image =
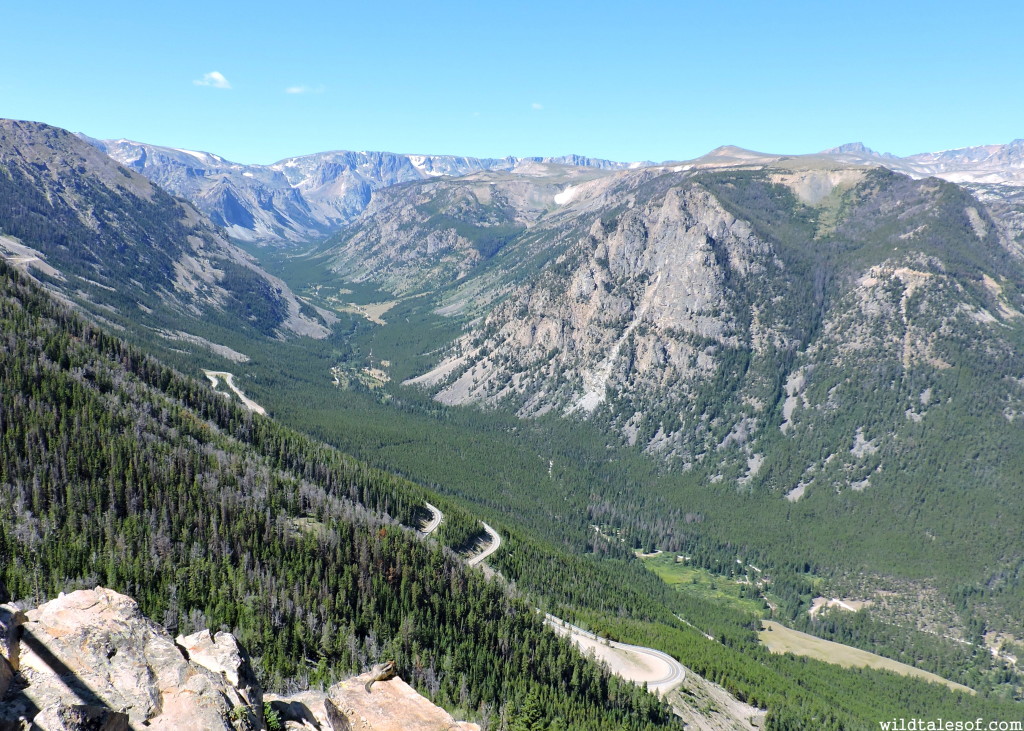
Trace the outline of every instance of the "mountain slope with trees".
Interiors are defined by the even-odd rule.
[[[580,184],[561,179],[558,204],[527,220],[486,259],[469,244],[442,250],[414,245],[457,225],[483,229],[524,215],[515,205],[496,211],[475,192],[482,181],[466,179],[392,187],[377,199],[358,228],[339,236],[342,245],[303,262],[308,295],[351,285],[366,302],[398,296],[385,325],[354,321],[338,332],[335,361],[357,373],[371,353],[396,381],[405,379],[446,404],[482,404],[486,413],[443,408],[392,382],[370,396],[353,389],[324,398],[361,414],[358,441],[325,409],[280,407],[282,417],[379,463],[415,475],[565,543],[605,551],[590,525],[633,546],[706,554],[717,567],[743,557],[809,592],[808,574],[874,602],[880,619],[978,645],[990,632],[1014,633],[1023,604],[1018,525],[1024,515],[1019,474],[1024,269],[1018,236],[1001,209],[950,183],[817,159],[776,160],[621,171]],[[291,385],[302,393],[322,391],[313,377]],[[456,444],[457,460],[432,456],[445,444]],[[334,272],[319,271],[340,251],[345,263]],[[894,592],[908,603],[898,610],[884,597]]]
[[[455,504],[402,479],[380,472],[237,406],[73,315],[8,265],[0,264],[0,375],[0,481],[8,498],[0,503],[0,581],[18,598],[42,599],[63,591],[103,584],[134,595],[145,613],[175,633],[208,627],[233,631],[251,650],[260,678],[273,689],[326,684],[384,658],[396,660],[404,678],[442,705],[502,727],[591,729],[672,727],[676,723],[662,704],[642,689],[610,676],[543,627],[541,616],[504,583],[467,568],[453,552],[403,526],[422,521],[424,498],[440,506],[455,525],[472,520]],[[976,698],[915,680],[770,655],[756,645],[756,617],[655,589],[657,582],[631,580],[627,563],[582,561],[512,532],[508,558],[498,565],[540,601],[546,597],[609,636],[663,648],[752,704],[769,708],[766,728],[867,728],[879,713],[1005,713],[999,700]],[[671,613],[682,612],[703,630],[678,625]],[[448,542],[465,540],[457,529]]]
[[[38,123],[0,120],[0,251],[19,262],[52,289],[99,318],[127,328],[142,326],[183,342],[207,335],[216,340],[236,333],[252,337],[325,336],[328,328],[320,315],[299,301],[284,282],[269,275],[247,254],[232,244],[196,209],[121,166],[79,138],[63,130]]]
[[[419,521],[426,492],[411,483],[371,469],[237,406],[70,314],[5,264],[0,264],[0,330],[3,334],[0,445],[5,500],[0,505],[1,580],[16,598],[41,599],[65,590],[102,584],[133,595],[145,613],[175,633],[226,626],[250,648],[262,678],[271,687],[327,683],[386,657],[396,661],[407,679],[439,702],[486,718],[513,717],[530,696],[543,697],[545,718],[564,720],[567,728],[652,728],[670,722],[665,708],[642,689],[611,677],[545,628],[536,612],[501,586],[464,567],[455,554],[401,526]],[[460,510],[432,496],[457,523]]]
[[[264,678],[273,686],[326,682],[387,655],[398,659],[415,684],[444,705],[486,718],[542,715],[573,728],[645,727],[672,722],[661,705],[640,690],[605,675],[543,629],[534,610],[501,585],[467,571],[455,556],[402,528],[420,521],[424,498],[443,508],[447,518],[440,539],[457,550],[472,540],[474,520],[458,504],[349,458],[238,407],[61,308],[37,287],[3,265],[3,292],[2,483],[9,488],[0,523],[3,581],[19,596],[44,597],[65,589],[104,584],[136,596],[148,615],[181,632],[204,626],[231,628],[253,651]],[[519,531],[511,531],[508,554],[495,562],[524,592],[624,639],[648,637],[757,705],[767,706],[772,724],[826,718],[834,728],[859,728],[875,709],[916,711],[975,703],[923,684],[870,675],[875,701],[865,706],[861,681],[847,671],[770,657],[757,649],[750,616],[723,620],[715,606],[674,598],[620,548],[606,551],[616,559],[574,556]],[[722,647],[675,625],[672,612],[682,612],[722,638]],[[805,671],[822,683],[798,680]],[[606,620],[615,612],[631,622]]]

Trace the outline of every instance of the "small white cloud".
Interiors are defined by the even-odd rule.
[[[212,71],[203,75],[202,79],[193,80],[193,83],[198,86],[204,86],[222,89],[232,89],[231,85],[224,75],[218,71]]]
[[[325,89],[324,85],[320,85],[313,87],[302,85],[298,85],[285,88],[285,94],[306,94],[310,93],[317,94],[322,93]]]
[[[541,110],[544,108],[543,105],[537,102],[533,102],[530,107],[535,110]]]

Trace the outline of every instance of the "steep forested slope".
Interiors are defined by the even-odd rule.
[[[262,675],[272,686],[328,681],[386,657],[396,660],[406,678],[440,701],[487,717],[513,714],[528,696],[543,698],[546,717],[564,719],[570,728],[648,728],[669,720],[659,703],[640,689],[609,676],[542,627],[538,614],[499,585],[464,567],[454,554],[400,526],[417,522],[425,493],[410,483],[376,472],[236,406],[69,314],[6,265],[0,263],[0,378],[0,479],[5,499],[0,504],[0,579],[16,597],[42,598],[63,590],[100,583],[134,595],[146,613],[174,631],[228,627],[251,649]],[[440,501],[457,525],[460,511]]]
[[[339,237],[337,279],[303,261],[310,296],[350,286],[361,303],[399,298],[380,325],[355,317],[339,330],[332,362],[308,361],[358,376],[373,361],[395,381],[369,390],[358,381],[324,391],[314,366],[288,386],[300,394],[324,393],[324,404],[296,409],[278,399],[278,415],[374,461],[432,483],[485,510],[573,549],[613,555],[624,545],[680,551],[716,572],[733,573],[737,557],[765,568],[776,581],[772,599],[785,621],[978,684],[977,671],[1001,684],[984,644],[1020,646],[1019,617],[1024,608],[1019,525],[1024,516],[1021,488],[1022,268],[1016,230],[1003,209],[955,185],[826,161],[773,161],[695,170],[667,167],[614,173],[585,182],[537,178],[535,196],[508,197],[499,176],[491,176],[497,195],[488,200],[478,179],[396,186],[377,198],[358,226]],[[809,617],[810,600],[823,591],[873,602],[864,616]],[[485,258],[469,236],[448,246],[419,245],[462,231],[485,238],[514,220],[519,227]],[[544,562],[496,558],[520,584]],[[428,395],[451,404],[483,404],[484,412],[427,404]],[[415,395],[395,382],[426,372]],[[542,213],[539,203],[553,186],[563,186]],[[333,412],[361,414],[350,429]]]
[[[37,123],[0,120],[0,250],[6,258],[15,258],[56,291],[98,316],[118,324],[144,325],[173,336],[186,329],[193,335],[239,332],[253,337],[301,334],[322,337],[328,332],[317,314],[299,302],[284,283],[266,273],[190,205],[173,197],[137,173],[131,172],[67,131]]]
[[[816,512],[851,518],[835,535],[852,537],[843,549],[859,563],[911,576],[977,576],[991,591],[1020,584],[1017,525],[1024,514],[1019,465],[1024,349],[1022,325],[1024,266],[983,205],[955,185],[932,179],[917,181],[882,170],[778,169],[638,174],[632,186],[578,211],[577,235],[558,238],[552,222],[534,228],[550,232],[550,258],[467,330],[438,367],[412,382],[425,385],[444,403],[501,406],[532,417],[551,412],[588,420],[644,451],[709,482],[799,505],[810,501]],[[515,241],[505,251],[538,246],[533,241]],[[871,540],[851,539],[867,526]]]

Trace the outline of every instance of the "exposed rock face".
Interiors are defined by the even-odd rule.
[[[689,467],[712,463],[711,481],[729,478],[744,486],[757,478],[809,493],[815,484],[860,491],[880,481],[892,436],[919,422],[924,410],[915,398],[983,349],[1005,363],[1019,363],[1016,327],[1024,307],[1016,282],[1022,278],[1020,247],[985,206],[958,187],[932,179],[917,181],[886,171],[757,159],[755,164],[717,170],[634,170],[600,182],[603,187],[546,218],[510,245],[506,259],[524,261],[546,245],[548,256],[530,276],[521,275],[466,333],[437,367],[411,381],[433,389],[437,400],[451,404],[513,405],[523,417],[554,412],[582,416],[611,427],[625,441]],[[781,444],[807,445],[827,434],[842,434],[835,444],[818,444],[806,459],[819,463],[815,474],[785,473],[769,459]],[[859,413],[897,381],[913,396],[899,408],[895,423],[870,423]],[[994,384],[992,400],[1019,405],[1023,393],[1017,382]],[[1016,405],[1006,410],[1008,421],[1023,412]],[[881,445],[874,451],[855,447],[861,442]],[[455,291],[472,291],[472,280]],[[883,411],[880,400],[870,420]]]
[[[0,660],[0,731],[126,731],[130,728],[228,730],[264,729],[264,699],[277,711],[287,728],[332,731],[371,729],[382,731],[436,731],[440,729],[480,730],[477,725],[457,721],[396,677],[375,682],[370,693],[363,688],[373,672],[340,682],[326,692],[308,691],[287,697],[263,694],[246,653],[231,634],[206,630],[172,640],[163,628],[144,617],[133,599],[104,588],[72,592],[25,613],[10,605],[0,606],[0,647],[5,648]]]
[[[770,316],[758,314],[763,305],[734,296],[753,282],[777,278],[784,267],[768,243],[755,235],[750,225],[731,214],[701,185],[682,185],[626,210],[613,221],[597,219],[585,234],[533,282],[520,288],[459,343],[457,354],[420,382],[445,383],[436,396],[443,403],[496,402],[508,398],[519,404],[522,415],[538,415],[554,408],[570,413],[593,414],[603,403],[660,401],[663,406],[681,408],[718,369],[722,351],[742,349],[761,350],[787,339],[784,333],[771,328]],[[637,441],[637,421],[628,415],[619,426],[629,440]],[[668,449],[670,433],[660,434],[657,449]]]
[[[299,729],[367,729],[373,731],[436,731],[441,728],[462,731],[480,731],[477,724],[456,721],[452,716],[420,695],[400,678],[375,681],[369,694],[365,690],[365,684],[374,677],[373,671],[336,683],[325,693],[311,691],[286,698],[267,695],[268,701],[290,728]]]
[[[228,675],[253,683],[247,659],[230,636],[219,637],[224,649],[213,652],[210,642],[199,639],[194,643],[206,664],[189,660],[163,629],[143,616],[134,600],[103,588],[70,593],[28,612],[19,636],[20,658],[18,677],[5,698],[0,711],[0,723],[17,729],[19,717],[24,728],[124,728],[127,720],[135,727],[225,729],[261,727],[261,716],[248,706],[260,710],[261,694],[258,685],[235,686]],[[215,658],[220,671],[209,670]]]

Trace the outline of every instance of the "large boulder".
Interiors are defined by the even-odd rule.
[[[370,729],[374,731],[436,731],[441,728],[462,731],[479,731],[479,725],[457,721],[443,709],[435,705],[398,677],[374,683],[370,692],[365,691],[365,683],[373,677],[373,673],[366,673],[337,683],[328,690],[328,697],[348,720],[353,728]]]
[[[451,715],[422,696],[400,678],[376,681],[368,693],[365,688],[366,682],[375,676],[371,671],[342,681],[331,687],[327,692],[309,691],[285,697],[268,694],[265,699],[278,714],[286,729],[290,731],[349,731],[355,729],[367,731],[436,731],[440,729],[452,731],[480,731],[477,724],[455,721]]]
[[[368,693],[364,686],[375,674],[371,672],[340,682],[326,692],[308,691],[287,697],[264,695],[245,651],[230,633],[204,631],[172,640],[163,628],[143,616],[135,600],[110,590],[99,588],[69,593],[24,614],[9,604],[0,608],[0,731],[125,731],[130,728],[256,731],[264,728],[264,701],[269,703],[287,729],[398,731],[479,731],[478,725],[456,721],[397,677],[377,681]]]
[[[261,709],[263,704],[263,691],[252,668],[249,656],[232,634],[225,632],[218,632],[214,635],[207,629],[188,636],[178,636],[175,641],[178,646],[184,649],[190,662],[199,665],[224,678],[236,692],[238,703]]]
[[[127,716],[132,728],[145,726],[151,729],[254,729],[262,726],[262,707],[255,713],[223,673],[211,671],[201,663],[190,661],[163,628],[144,617],[135,601],[105,588],[68,593],[25,614],[27,619],[20,628],[18,677],[0,706],[0,728],[19,728],[64,729],[81,720],[82,728],[118,729],[119,713]]]

